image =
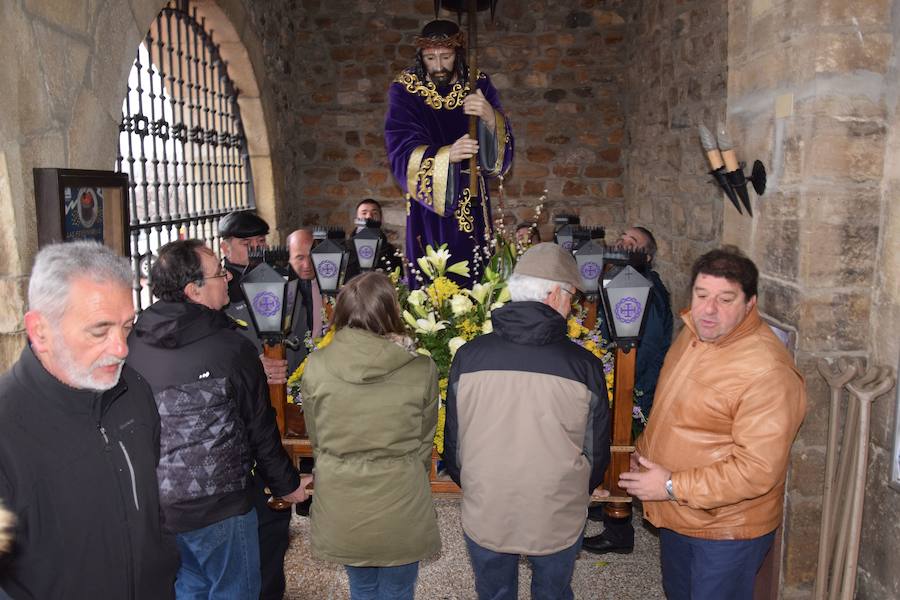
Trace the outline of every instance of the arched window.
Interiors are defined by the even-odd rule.
[[[122,112],[117,169],[130,175],[130,236],[131,256],[136,275],[136,305],[139,310],[150,302],[149,293],[143,289],[154,251],[167,242],[181,238],[205,238],[218,251],[217,220],[230,211],[255,208],[247,146],[237,101],[238,94],[211,34],[189,6],[189,0],[172,0],[158,15],[140,46],[130,75]]]

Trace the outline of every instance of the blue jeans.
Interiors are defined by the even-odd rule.
[[[682,535],[668,529],[660,529],[660,543],[661,561],[664,589],[668,600],[683,600],[717,598],[727,598],[731,600],[752,600],[755,576],[772,544],[774,532],[748,540],[709,540]]]
[[[481,547],[465,535],[465,539],[475,576],[476,590],[479,600],[516,600],[518,595],[518,570],[519,554],[500,553]],[[575,562],[582,544],[583,533],[572,546],[553,554],[538,556],[527,556],[532,570],[531,595],[532,600],[573,600],[574,596],[571,585]]]
[[[404,565],[391,567],[364,567],[344,566],[348,575],[351,600],[414,600],[419,561]]]
[[[181,600],[206,600],[210,598],[235,599],[258,599],[260,592],[260,565],[257,514],[252,508],[247,514],[231,517],[200,529],[175,535],[182,562],[175,583],[176,599]]]

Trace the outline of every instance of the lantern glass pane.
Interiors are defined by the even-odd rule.
[[[319,286],[322,291],[333,292],[337,290],[342,264],[343,255],[338,252],[323,252],[321,253],[312,253],[311,255],[318,280]]]
[[[286,281],[285,300],[284,322],[283,331],[286,333],[292,331],[293,322],[297,311],[298,288],[299,280],[295,279]]]
[[[576,254],[575,257],[584,288],[584,293],[593,294],[597,292],[599,288],[598,281],[603,269],[603,258],[602,254]]]
[[[607,296],[609,304],[609,310],[612,316],[616,337],[621,338],[635,338],[639,336],[641,324],[650,288],[646,287],[636,287],[634,288],[607,288]]]
[[[373,268],[375,261],[378,243],[378,239],[369,239],[357,237],[353,239],[360,267],[360,268],[368,270]]]
[[[259,333],[281,333],[282,323],[284,290],[285,282],[259,282],[253,283],[244,281],[242,286],[249,303],[249,308],[253,313]]]

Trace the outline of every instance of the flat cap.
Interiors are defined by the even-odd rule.
[[[269,234],[269,226],[265,221],[253,212],[249,211],[236,211],[227,214],[220,218],[218,225],[218,233],[221,238],[227,238],[231,237],[242,238],[246,238]]]
[[[515,266],[514,273],[565,283],[570,285],[579,291],[583,291],[583,283],[576,262],[571,253],[554,243],[545,242],[534,245],[525,252]]]

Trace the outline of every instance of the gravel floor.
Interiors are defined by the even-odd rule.
[[[573,578],[573,589],[577,600],[611,599],[618,600],[651,600],[664,597],[660,577],[658,539],[655,532],[642,526],[642,519],[635,515],[636,530],[635,551],[629,555],[595,555],[582,551],[577,561]],[[440,555],[421,563],[416,593],[417,600],[472,600],[476,599],[472,573],[462,534],[458,500],[436,499],[435,503],[442,540],[442,550]],[[309,520],[295,515],[291,524],[292,542],[285,563],[287,582],[286,600],[345,600],[349,598],[347,580],[342,566],[318,560],[310,556],[308,540]],[[519,598],[529,599],[530,574],[527,562],[523,559],[520,565]],[[587,535],[594,535],[602,529],[602,525],[589,521]]]

